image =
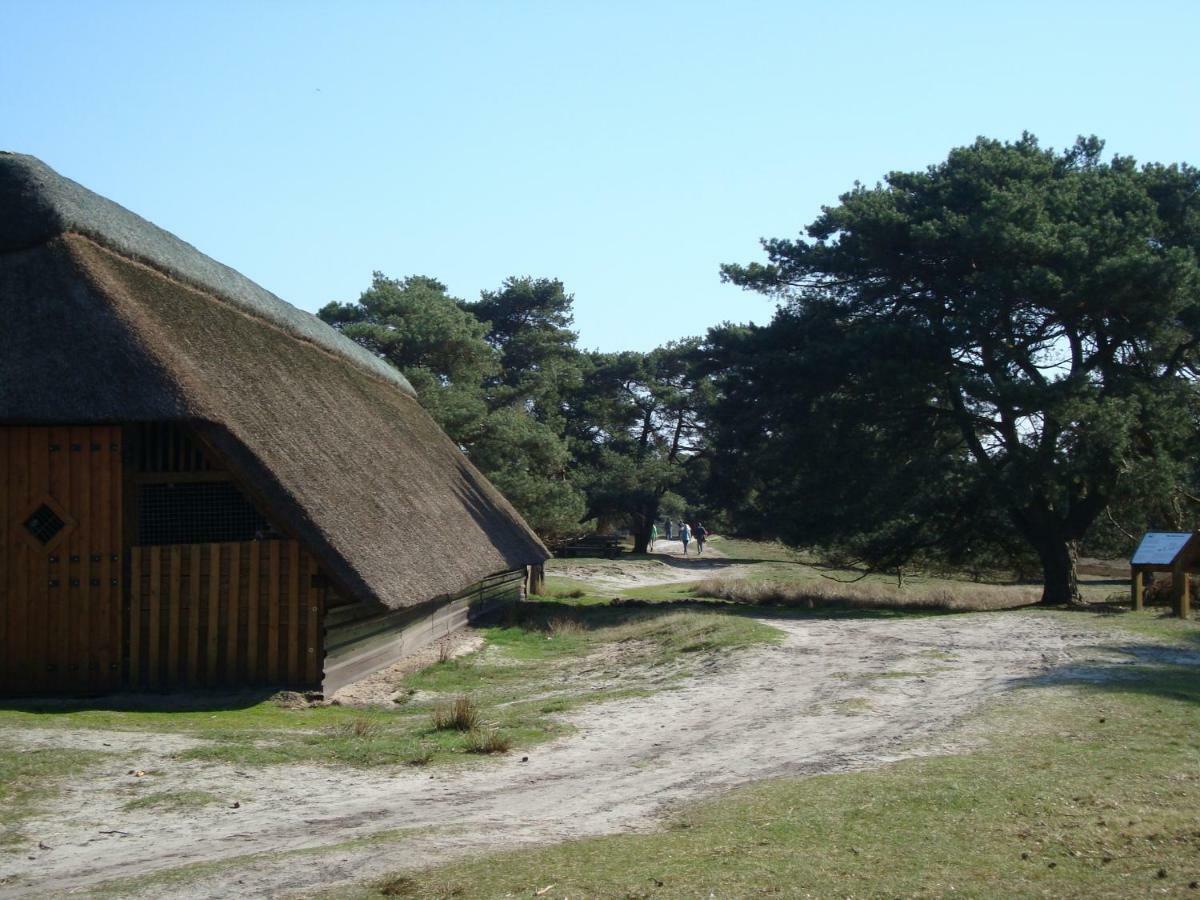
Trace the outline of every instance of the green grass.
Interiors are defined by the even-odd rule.
[[[666,685],[670,673],[655,677],[654,670],[699,652],[725,652],[780,637],[776,630],[743,617],[703,611],[646,610],[605,606],[582,601],[529,602],[516,609],[510,623],[486,629],[484,650],[440,663],[406,677],[399,687],[413,693],[407,703],[390,708],[317,707],[291,710],[263,700],[219,708],[229,698],[215,698],[211,708],[185,710],[85,708],[49,702],[0,711],[0,747],[5,729],[32,727],[92,728],[183,733],[200,739],[199,745],[176,753],[179,758],[246,766],[309,763],[350,766],[416,765],[465,760],[480,750],[482,734],[496,733],[490,747],[527,747],[564,733],[568,728],[554,716],[587,703],[643,695]],[[478,710],[482,732],[437,729],[432,722],[432,710],[460,696],[470,697]],[[606,663],[580,666],[609,644],[618,656]],[[604,670],[603,688],[595,677],[597,665]]]
[[[1154,608],[1136,612],[1128,611],[1114,615],[1113,622],[1121,628],[1172,646],[1193,647],[1200,645],[1200,630],[1195,619],[1183,620],[1177,618],[1166,608]]]
[[[795,550],[777,542],[752,540],[716,535],[709,538],[708,545],[731,558],[771,561],[799,562],[804,558],[802,554]]]
[[[960,755],[914,759],[866,772],[766,782],[682,811],[660,832],[582,840],[546,848],[490,856],[384,879],[342,896],[484,897],[525,896],[553,884],[544,897],[687,897],[812,896],[1123,897],[1165,893],[1196,896],[1191,884],[1200,880],[1200,684],[1194,669],[1168,665],[1133,669],[1106,683],[1082,677],[1076,683],[1022,688],[975,723],[990,736],[981,749]]]
[[[123,809],[131,811],[150,809],[168,811],[181,811],[223,802],[221,798],[209,792],[198,790],[178,790],[151,793],[136,797],[123,804]]]
[[[27,820],[48,800],[58,794],[62,779],[82,773],[105,760],[110,755],[102,752],[63,749],[59,748],[19,750],[0,747],[0,855],[30,841],[22,829]]]

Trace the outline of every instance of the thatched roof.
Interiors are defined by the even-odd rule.
[[[543,560],[549,554],[516,512],[421,409],[401,375],[314,317],[288,304],[161,229],[59,175],[32,157],[0,153],[0,313],[6,325],[0,357],[0,422],[55,423],[178,421],[197,427],[287,528],[312,548],[338,583],[358,596],[398,608],[459,591],[491,573]]]

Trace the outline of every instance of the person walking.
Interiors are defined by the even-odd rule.
[[[658,537],[658,530],[656,524],[652,523],[650,531],[649,542],[649,552],[653,553],[655,550]]]
[[[687,557],[689,545],[691,538],[691,531],[689,525],[685,522],[681,522],[679,531],[680,539],[683,545],[684,556]]]
[[[693,532],[698,548],[698,555],[703,555],[704,546],[708,533],[702,524],[698,521]]]

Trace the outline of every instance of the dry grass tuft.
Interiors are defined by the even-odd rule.
[[[980,611],[1020,607],[1037,602],[1041,593],[1036,588],[970,584],[896,587],[875,582],[840,583],[826,580],[808,583],[754,582],[742,579],[709,578],[699,583],[695,590],[695,595],[754,605],[796,607],[810,609],[827,607]]]
[[[546,628],[547,632],[550,637],[576,636],[583,634],[585,630],[580,622],[569,618],[561,617],[557,617],[548,622]]]
[[[510,739],[499,731],[495,726],[485,725],[472,729],[467,735],[465,747],[468,752],[482,754],[504,753],[511,749],[512,743]]]
[[[380,729],[377,721],[360,717],[332,726],[331,731],[336,735],[361,739],[370,739],[378,735]]]
[[[479,726],[479,712],[473,700],[467,696],[459,696],[449,703],[441,704],[435,707],[432,713],[432,723],[435,730],[441,731],[454,730],[466,732],[470,732]]]

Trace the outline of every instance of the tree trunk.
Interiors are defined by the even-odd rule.
[[[647,500],[639,514],[635,515],[633,553],[647,555],[649,544],[651,527],[657,522],[659,503],[657,497],[653,501]]]
[[[647,555],[650,536],[649,526],[638,526],[634,532],[634,542],[633,553]]]
[[[1044,605],[1053,605],[1077,602],[1080,598],[1077,574],[1077,560],[1073,542],[1062,540],[1048,539],[1037,543],[1036,548],[1043,566],[1044,588],[1040,603]]]

